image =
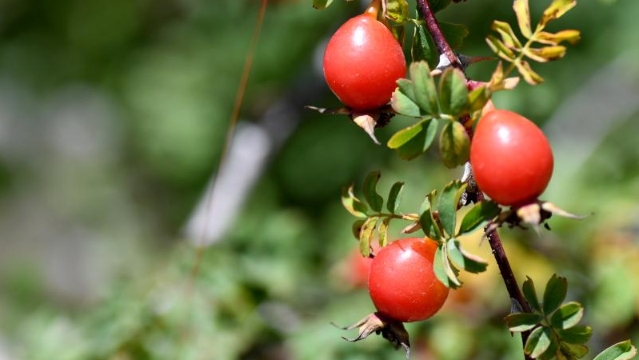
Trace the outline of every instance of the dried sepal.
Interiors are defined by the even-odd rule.
[[[373,313],[365,317],[352,325],[345,327],[341,327],[334,324],[333,325],[343,330],[349,330],[358,329],[358,335],[354,338],[341,337],[345,340],[351,342],[355,342],[363,340],[372,334],[381,335],[397,348],[402,347],[406,354],[407,360],[410,356],[410,342],[408,333],[405,328],[403,323],[389,318],[379,313]]]

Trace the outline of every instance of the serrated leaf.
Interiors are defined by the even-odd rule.
[[[448,121],[442,130],[440,136],[440,151],[444,165],[450,168],[463,164],[468,161],[470,148],[470,139],[463,125],[456,121]]]
[[[447,243],[448,250],[448,254],[451,261],[458,267],[462,269],[471,273],[480,273],[485,271],[488,265],[486,261],[479,257],[475,255],[471,254],[467,252],[463,249],[458,241],[454,239],[449,239]]]
[[[634,358],[637,354],[637,349],[631,344],[630,340],[626,340],[615,344],[609,347],[596,356],[593,360],[625,360]]]
[[[344,207],[353,215],[359,218],[368,218],[366,213],[368,209],[366,205],[359,200],[353,193],[353,185],[348,186],[350,187],[345,187],[342,192],[341,196],[341,200]]]
[[[411,64],[409,70],[416,104],[418,104],[423,114],[429,115],[435,117],[439,114],[438,95],[434,80],[430,73],[430,69],[427,63],[423,61]]]
[[[441,231],[436,223],[433,218],[432,214],[431,209],[426,209],[420,216],[419,223],[426,236],[432,239],[437,240],[441,239]]]
[[[580,39],[580,32],[577,30],[564,30],[556,33],[540,32],[535,38],[536,41],[543,44],[553,45],[557,45],[565,41],[573,45],[577,43]]]
[[[386,217],[382,219],[382,220],[379,224],[378,228],[379,240],[379,244],[380,248],[386,246],[388,243],[388,232],[390,221],[393,219],[390,217]]]
[[[394,111],[399,114],[408,116],[413,117],[418,117],[422,115],[419,106],[405,93],[402,91],[401,86],[392,93],[391,99],[391,105]],[[403,80],[408,81],[407,79],[398,79],[398,85]],[[412,87],[411,92],[412,94]]]
[[[379,217],[370,217],[363,223],[362,229],[360,233],[359,244],[359,249],[362,256],[367,257],[370,255],[370,246],[372,237],[376,228]]]
[[[485,200],[478,203],[474,204],[472,208],[466,213],[462,220],[460,228],[457,234],[458,235],[464,234],[475,230],[486,225],[490,221],[496,217],[502,211],[498,204],[492,201],[487,201]]]
[[[387,208],[390,213],[394,214],[396,213],[401,202],[402,197],[401,197],[404,186],[404,182],[395,182],[392,186],[389,192],[387,203]]]
[[[542,316],[536,313],[513,313],[506,316],[505,321],[508,327],[511,332],[522,332],[531,330],[539,324],[543,320]]]
[[[439,101],[442,113],[450,115],[455,118],[459,117],[465,109],[468,99],[468,90],[465,78],[461,70],[454,68],[447,68],[441,76],[439,84]]]
[[[503,42],[492,35],[489,35],[486,39],[487,43],[491,49],[496,55],[505,60],[512,63],[516,56],[514,52],[503,43]]]
[[[396,23],[401,24],[405,23],[409,17],[409,6],[407,0],[388,0],[384,2],[386,6],[384,15],[388,19]]]
[[[589,326],[585,326],[577,325],[565,330],[559,329],[556,330],[562,341],[573,344],[582,344],[588,342],[592,334],[592,328]]]
[[[334,1],[332,0],[313,0],[313,8],[318,9],[324,9],[328,7]]]
[[[524,297],[525,297],[529,304],[533,309],[537,311],[541,311],[541,307],[537,295],[533,280],[529,277],[527,277],[523,284],[522,288]]]
[[[377,192],[376,188],[380,178],[382,174],[378,171],[371,171],[366,177],[364,181],[363,187],[363,191],[364,197],[371,209],[376,212],[381,212],[383,204],[383,199]]]
[[[523,36],[527,38],[530,38],[532,34],[531,25],[529,5],[529,0],[514,0],[513,5],[514,12],[516,13],[519,28]]]
[[[533,71],[528,62],[522,60],[520,61],[516,61],[513,63],[517,68],[519,72],[522,76],[526,82],[532,85],[536,85],[542,83],[544,80],[540,75]]]
[[[448,183],[442,190],[437,207],[440,221],[444,230],[449,236],[453,236],[455,234],[456,222],[456,213],[460,198],[467,185],[458,180]]]
[[[413,62],[426,61],[431,69],[436,66],[439,58],[439,55],[436,49],[436,46],[432,37],[423,24],[417,23],[414,29],[413,39],[411,49],[411,55]]]
[[[442,33],[452,49],[456,49],[460,48],[463,44],[464,39],[469,35],[469,31],[466,25],[446,22],[441,20],[439,23]]]
[[[512,49],[522,49],[522,44],[521,44],[509,23],[501,21],[495,20],[492,24],[491,28],[499,33],[504,44],[508,47]]]
[[[425,119],[407,128],[401,130],[394,134],[389,140],[387,144],[388,147],[397,151],[399,157],[405,160],[411,160],[424,153],[432,144],[437,132],[437,119]]]
[[[365,220],[361,219],[354,221],[353,225],[352,226],[352,233],[354,237],[358,240],[359,240],[361,232],[361,230],[364,224]]]
[[[587,346],[580,344],[573,344],[562,342],[560,345],[561,354],[565,356],[565,358],[570,359],[579,359],[583,357],[587,354],[589,350]]]
[[[551,333],[549,329],[545,327],[538,327],[530,333],[529,337],[526,343],[524,348],[524,352],[533,358],[537,358],[546,351],[549,347],[551,343]]]
[[[541,48],[529,48],[525,49],[524,54],[529,58],[538,62],[544,63],[550,61],[558,60],[564,57],[567,51],[566,47],[559,45],[555,46],[549,46]]]
[[[553,311],[557,310],[564,300],[567,294],[567,288],[568,286],[567,279],[563,277],[559,277],[554,274],[548,281],[544,293],[542,306],[543,308],[543,313],[548,317]]]
[[[549,7],[545,10],[539,23],[543,28],[551,21],[559,18],[576,5],[576,0],[554,0]]]
[[[576,302],[569,302],[564,304],[556,311],[551,315],[550,322],[553,327],[559,329],[567,329],[572,327],[578,324],[581,320],[583,318],[584,310],[582,305]]]

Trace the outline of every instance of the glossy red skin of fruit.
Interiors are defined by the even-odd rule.
[[[348,107],[360,111],[376,109],[388,103],[394,90],[397,86],[396,80],[405,76],[406,72],[406,63],[402,47],[385,26],[369,14],[363,14],[350,19],[337,30],[328,43],[325,51],[323,63],[324,75],[329,87],[338,98]]]
[[[395,241],[380,250],[371,263],[369,278],[369,292],[372,300],[379,313],[398,321],[403,322],[421,321],[431,317],[443,306],[450,290],[437,279],[433,269],[433,260],[437,247],[437,243],[429,239],[419,238],[407,238]]]
[[[508,206],[515,206],[524,205],[536,201],[546,188],[552,175],[554,163],[552,150],[546,137],[543,133],[533,122],[518,114],[507,110],[497,109],[488,112],[481,118],[476,127],[470,150],[470,161],[477,184],[482,191],[497,203]]]

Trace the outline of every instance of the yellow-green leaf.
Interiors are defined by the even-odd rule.
[[[531,68],[529,63],[522,60],[514,62],[514,63],[518,69],[519,73],[521,74],[525,81],[532,85],[536,85],[541,83],[545,80]]]
[[[489,46],[496,55],[505,60],[511,63],[516,56],[514,52],[503,43],[503,42],[492,35],[489,35],[486,39]]]
[[[529,48],[525,51],[525,55],[531,59],[542,63],[546,62],[560,59],[564,57],[566,53],[566,47],[559,45],[555,46],[549,46],[541,48]]]
[[[500,35],[504,44],[508,47],[512,49],[520,49],[522,46],[516,35],[513,30],[509,23],[495,20],[492,25],[492,30],[497,31]]]
[[[515,0],[513,3],[513,8],[516,14],[520,30],[523,36],[527,38],[530,38],[532,34],[530,17],[529,2],[528,0]]]
[[[559,18],[576,5],[576,0],[554,0],[548,8],[544,12],[540,21],[540,26],[544,27],[551,21]]]
[[[573,45],[577,43],[580,39],[580,32],[577,30],[563,30],[556,33],[542,32],[538,33],[535,39],[537,42],[550,45],[557,45],[565,41]]]

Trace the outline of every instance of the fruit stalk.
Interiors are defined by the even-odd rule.
[[[428,0],[417,0],[418,7],[425,21],[426,26],[434,41],[439,53],[445,55],[453,67],[463,70],[463,67],[459,59],[445,38],[437,21],[432,11]]]

